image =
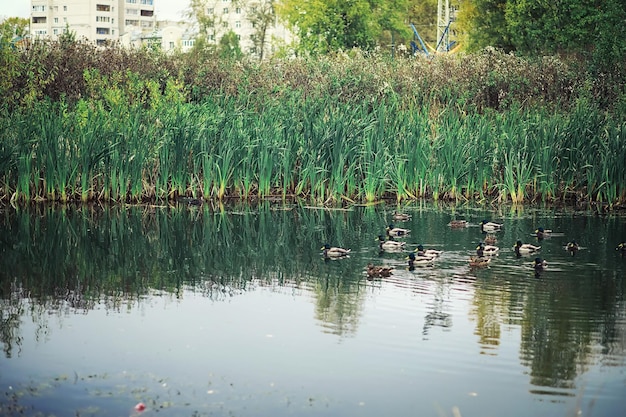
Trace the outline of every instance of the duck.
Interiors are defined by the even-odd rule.
[[[500,249],[496,246],[492,245],[486,245],[482,242],[480,242],[478,247],[477,248],[477,255],[480,256],[493,256],[498,254],[499,250]],[[478,255],[479,250],[480,252],[481,250],[483,255]]]
[[[399,237],[408,235],[410,233],[410,229],[396,227],[395,228],[393,224],[389,224],[389,225],[386,230],[387,231],[387,235],[391,237]]]
[[[484,243],[487,245],[494,245],[496,242],[497,244],[497,239],[495,235],[491,234],[487,234],[484,239]]]
[[[412,252],[408,254],[408,264],[409,268],[412,268],[416,266],[423,266],[432,265],[434,262],[435,257],[430,257],[416,256],[416,254]]]
[[[397,221],[408,221],[411,219],[411,215],[409,214],[399,212],[395,211],[392,216],[393,219]]]
[[[379,235],[377,239],[379,242],[379,247],[381,251],[399,251],[403,250],[406,243],[406,242],[397,241],[393,240],[386,240],[384,236],[383,235]]]
[[[332,247],[327,243],[321,248],[322,252],[322,255],[326,258],[339,258],[347,256],[351,251],[351,249],[346,249],[339,247]]]
[[[431,249],[424,249],[423,245],[419,244],[421,245],[418,245],[414,252],[415,252],[417,257],[437,257],[441,255],[442,251]]]
[[[533,267],[536,271],[541,271],[545,269],[547,266],[547,262],[541,258],[539,257],[534,258]]]
[[[368,277],[372,278],[381,277],[388,277],[392,275],[392,271],[395,267],[387,266],[376,266],[370,263],[367,266],[367,273]]]
[[[622,257],[626,257],[626,241],[622,241],[624,242],[619,243],[617,247],[616,246],[616,251],[619,251]]]
[[[578,250],[579,250],[579,246],[576,241],[573,240],[569,242],[566,245],[565,249],[566,249],[573,257]]]
[[[471,267],[483,267],[487,266],[491,262],[491,258],[486,257],[482,256],[477,256],[475,257],[471,257],[469,261],[470,268]]]
[[[483,220],[480,224],[481,230],[483,232],[490,232],[499,231],[503,226],[503,224],[501,224],[493,222],[487,220]]]
[[[523,244],[521,240],[518,240],[513,248],[517,256],[522,256],[520,255],[534,253],[540,250],[542,246],[536,246],[528,243],[524,243]]]
[[[469,223],[465,220],[453,220],[448,223],[448,226],[452,228],[464,228],[469,227]]]
[[[544,229],[543,227],[539,227],[535,230],[536,231],[530,235],[535,237],[540,240],[544,238],[544,237],[548,237],[552,232],[552,230],[548,229]]]

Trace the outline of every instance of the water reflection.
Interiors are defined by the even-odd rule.
[[[263,202],[257,205],[144,207],[66,207],[38,206],[29,211],[4,210],[0,223],[0,315],[0,339],[6,359],[20,355],[24,340],[20,324],[26,315],[35,323],[35,339],[45,341],[49,332],[49,317],[86,313],[97,308],[113,311],[132,311],[161,292],[182,300],[189,291],[219,303],[262,288],[301,297],[310,295],[314,317],[322,333],[345,339],[358,337],[370,300],[391,290],[427,299],[419,308],[423,318],[422,341],[435,343],[437,330],[451,332],[468,317],[481,355],[498,357],[505,334],[512,328],[520,329],[519,358],[529,375],[533,393],[561,396],[576,395],[576,379],[600,361],[623,367],[626,353],[624,260],[615,251],[615,243],[624,239],[619,234],[626,223],[621,217],[601,217],[569,210],[518,208],[493,210],[482,207],[408,206],[412,218],[404,224],[415,233],[406,239],[408,251],[420,244],[445,251],[433,267],[408,270],[404,253],[380,253],[375,239],[389,223],[391,210],[380,207],[356,207],[349,210],[328,210]],[[487,269],[470,270],[467,261],[481,236],[478,226],[454,230],[446,226],[453,217],[466,219],[499,218],[505,225],[497,237],[501,250]],[[542,256],[549,259],[549,267],[538,276],[526,257],[516,258],[510,248],[518,238],[529,235],[539,223],[561,232],[564,242],[575,239],[583,248],[572,258],[557,236],[542,240]],[[349,259],[324,262],[318,250],[324,242],[353,249]],[[392,277],[368,281],[363,269],[370,262],[396,266]]]

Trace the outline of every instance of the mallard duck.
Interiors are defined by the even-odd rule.
[[[481,256],[477,256],[475,257],[471,257],[469,261],[469,265],[472,267],[482,267],[486,266],[491,262],[491,258]]]
[[[392,216],[393,220],[400,221],[408,221],[411,219],[411,215],[405,213],[397,212],[398,211],[394,212]]]
[[[497,239],[495,235],[491,234],[487,234],[484,239],[484,243],[487,245],[494,245],[496,242],[497,244]]]
[[[534,258],[533,267],[536,271],[541,271],[545,269],[547,266],[547,262],[541,258],[539,257]]]
[[[417,257],[438,257],[442,252],[442,251],[431,249],[424,249],[423,245],[419,244],[421,245],[418,245],[414,252],[415,252]]]
[[[576,241],[571,241],[567,243],[565,248],[573,257],[578,250],[579,250],[579,246]]]
[[[482,220],[480,224],[481,230],[483,232],[490,232],[499,231],[503,226],[503,224],[500,224],[486,220]]]
[[[412,252],[408,254],[408,264],[409,268],[412,268],[416,266],[425,266],[432,265],[434,262],[435,257],[428,257],[416,256],[416,254]]]
[[[410,230],[408,229],[395,227],[393,226],[395,225],[391,224],[387,227],[386,231],[388,236],[395,237],[405,236],[409,234]]]
[[[616,251],[619,251],[622,256],[622,257],[626,257],[626,241],[618,244],[617,248],[616,246]]]
[[[543,227],[539,227],[530,235],[535,237],[540,240],[546,237],[550,236],[550,235],[552,232],[552,230],[548,229],[544,229]]]
[[[346,249],[339,247],[332,247],[327,243],[321,248],[322,252],[322,255],[326,258],[338,258],[347,256],[351,251],[351,249]]]
[[[370,263],[367,266],[367,273],[368,277],[374,278],[377,277],[388,277],[392,275],[392,271],[394,268],[390,266],[376,266]]]
[[[406,243],[405,242],[390,240],[386,240],[383,235],[379,235],[377,239],[379,242],[379,246],[381,251],[399,251],[403,250]]]
[[[536,246],[528,243],[524,243],[523,244],[521,240],[518,240],[513,248],[517,256],[522,256],[520,255],[534,253],[540,250],[542,246]]]
[[[469,227],[469,223],[465,220],[453,220],[448,223],[448,226],[452,228],[464,228]]]
[[[486,245],[482,242],[480,242],[478,247],[477,248],[477,256],[494,256],[498,254],[499,250],[500,249],[496,246],[490,245]],[[482,252],[482,255],[479,254],[479,252]]]

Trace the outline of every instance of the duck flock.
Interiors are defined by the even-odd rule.
[[[503,229],[503,224],[486,220],[482,220],[479,225],[484,238],[478,245],[468,261],[471,268],[487,267],[495,255],[499,254],[500,248],[496,246],[497,240],[496,234]],[[410,235],[410,229],[397,227],[392,223],[387,226],[385,235],[381,234],[376,238],[381,252],[401,253],[405,252],[406,242],[399,240]],[[432,266],[443,251],[425,248],[420,243],[415,250],[410,252],[406,258],[408,269],[412,271],[415,267],[424,266]],[[538,273],[547,268],[547,262],[539,255],[541,247],[518,239],[512,249],[517,257],[530,256],[536,256],[530,266]],[[336,259],[348,257],[352,250],[329,245],[327,242],[322,248],[322,256],[326,259]],[[394,266],[375,265],[369,262],[365,271],[369,278],[389,277],[393,272]],[[551,230],[538,227],[531,235],[540,241],[548,237],[557,235]],[[564,249],[573,256],[581,249],[577,242],[573,240],[564,245]],[[453,220],[447,225],[454,229],[461,229],[471,226],[467,220]],[[412,218],[409,214],[395,212],[392,217],[394,221],[407,221]],[[616,251],[626,258],[626,241],[617,244]]]

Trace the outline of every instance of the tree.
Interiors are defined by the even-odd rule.
[[[16,37],[22,38],[28,34],[29,24],[29,19],[25,18],[11,17],[4,20],[0,23],[0,41],[4,42],[8,42],[12,41]]]
[[[239,39],[237,34],[231,30],[224,35],[220,39],[218,48],[218,52],[221,58],[228,59],[240,59],[243,55],[239,43]]]
[[[408,0],[313,0],[305,2],[298,0],[284,0],[277,5],[276,11],[278,15],[299,38],[299,49],[311,53],[323,53],[354,48],[369,50],[380,44],[379,41],[385,32],[395,32],[405,37],[411,36],[407,20]]]
[[[264,59],[265,46],[267,42],[267,36],[269,28],[274,24],[276,17],[274,4],[274,0],[267,0],[259,4],[255,3],[248,5],[247,12],[248,19],[255,30],[252,40],[255,50],[258,55],[260,60]]]
[[[470,0],[463,3],[459,12],[458,19],[458,26],[465,32],[468,51],[481,49],[487,46],[491,46],[508,51],[516,49],[511,40],[510,29],[507,24],[506,16],[506,12],[508,0]]]

